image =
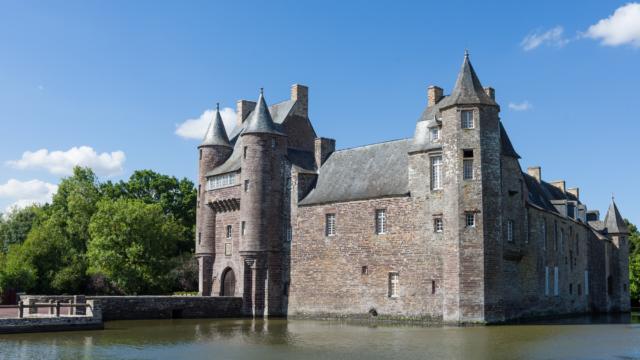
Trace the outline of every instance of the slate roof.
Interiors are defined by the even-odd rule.
[[[261,90],[256,108],[254,110],[248,118],[242,134],[257,133],[266,133],[284,135],[274,123],[268,107],[267,107],[262,90]]]
[[[497,103],[489,96],[485,92],[469,59],[468,53],[466,53],[455,85],[451,95],[443,99],[439,103],[441,108],[443,108],[454,105],[463,105],[480,104],[497,106]]]
[[[608,233],[611,234],[628,234],[629,232],[627,227],[614,201],[613,198],[611,204],[605,217],[604,224]]]
[[[521,158],[515,150],[502,123],[501,121],[500,123],[501,141],[501,151],[502,155],[514,158],[519,159]]]
[[[281,124],[282,125],[293,108],[295,104],[296,100],[288,100],[269,106],[269,112],[271,116],[277,130],[283,132]],[[242,126],[235,126],[231,133],[229,137],[231,142],[234,143],[238,138],[245,128],[247,124],[247,120],[253,116],[255,109],[251,112],[250,112],[247,117]]]
[[[300,205],[307,205],[333,202],[358,200],[379,197],[405,195],[409,193],[408,186],[408,152],[413,139],[403,139],[337,151],[331,154],[319,170],[319,173],[316,186],[305,198],[300,201]]]
[[[216,113],[214,119],[209,125],[206,133],[200,146],[210,146],[214,145],[225,146],[231,147],[221,116],[219,110],[219,104],[216,108]]]

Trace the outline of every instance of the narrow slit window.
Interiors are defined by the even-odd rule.
[[[226,237],[227,239],[231,239],[232,237],[232,225],[227,225],[226,228]]]
[[[336,233],[336,218],[335,214],[326,214],[326,218],[325,231],[326,236],[334,236]]]
[[[434,219],[434,231],[439,233],[443,232],[443,219],[440,217],[438,217]]]
[[[514,242],[514,221],[512,220],[508,220],[507,225],[507,238],[508,242]]]
[[[376,218],[375,216],[376,224],[376,234],[385,234],[387,230],[386,227],[386,210],[384,209],[379,209],[377,210],[376,211]]]
[[[389,297],[392,298],[397,298],[398,296],[399,278],[399,274],[396,272],[393,272],[389,273],[389,285],[388,283],[389,291]]]
[[[231,256],[232,254],[232,243],[225,243],[224,249],[225,251],[225,256]]]

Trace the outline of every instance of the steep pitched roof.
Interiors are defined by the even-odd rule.
[[[305,198],[300,201],[300,205],[308,205],[335,202],[358,200],[387,196],[408,195],[408,151],[412,142],[411,138],[393,141],[337,151],[331,154],[320,169],[316,186]]]
[[[219,103],[216,107],[216,112],[215,116],[213,120],[209,125],[208,129],[200,146],[210,146],[214,145],[225,146],[231,147],[221,116],[219,110]]]
[[[521,158],[515,150],[502,123],[501,121],[500,123],[501,141],[501,151],[502,155],[519,159]]]
[[[287,118],[294,106],[297,100],[285,100],[285,101],[275,104],[269,106],[269,111],[273,121],[276,127],[279,131],[282,131],[282,125]],[[237,138],[244,130],[247,125],[248,120],[243,122],[242,126],[236,126],[231,132],[229,138],[233,144]],[[255,109],[247,115],[247,120],[253,116]]]
[[[614,201],[613,198],[611,204],[605,217],[604,224],[609,234],[628,234],[629,232],[627,227]]]
[[[262,89],[255,109],[250,117],[247,121],[247,125],[246,125],[242,134],[257,133],[269,133],[273,134],[284,135],[276,126],[271,116],[269,109],[266,104],[263,94]]]
[[[490,105],[497,106],[497,103],[489,96],[485,92],[470,62],[468,53],[465,53],[465,57],[454,88],[451,95],[441,100],[440,108],[448,107],[453,105],[478,104]]]

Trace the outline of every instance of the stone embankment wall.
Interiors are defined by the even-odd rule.
[[[242,297],[212,297],[190,296],[87,296],[87,300],[99,300],[102,311],[102,319],[107,320],[152,319],[185,318],[208,318],[241,317],[242,303]],[[48,295],[25,295],[20,297],[27,305],[31,302],[44,303],[51,301],[73,302],[73,296],[63,295],[58,296]]]
[[[89,306],[86,310],[86,315],[80,315],[53,317],[30,316],[21,318],[10,318],[0,319],[0,333],[48,332],[55,331],[88,330],[103,329],[103,322],[102,313],[99,301],[88,300],[87,303]]]

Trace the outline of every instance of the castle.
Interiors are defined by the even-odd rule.
[[[218,111],[199,148],[199,174],[196,241],[196,254],[199,264],[199,294],[206,296],[242,296],[245,314],[256,316],[348,317],[375,316],[439,321],[448,323],[497,322],[537,316],[595,312],[630,311],[627,228],[613,200],[603,221],[580,201],[578,188],[566,188],[564,181],[544,182],[539,166],[522,171],[517,154],[501,122],[493,88],[483,88],[466,54],[451,95],[445,96],[442,88],[429,86],[426,108],[419,118],[412,138],[335,151],[335,140],[317,136],[308,115],[308,87],[293,84],[290,99],[268,107],[261,90],[258,102],[240,100],[237,104],[237,126],[227,135]]]

